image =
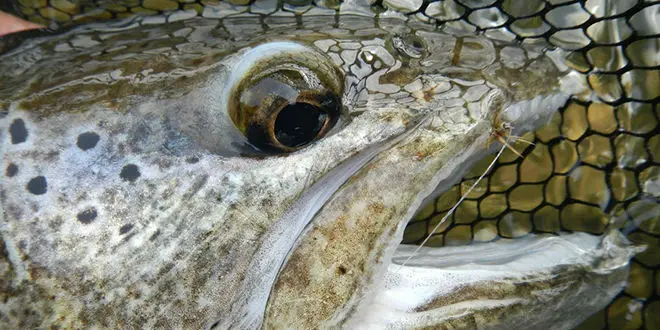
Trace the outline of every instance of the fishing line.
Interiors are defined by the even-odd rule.
[[[407,259],[403,262],[402,266],[405,266],[419,251],[428,241],[439,227],[444,223],[447,219],[471,192],[492,168],[508,145],[509,144],[505,142],[493,160],[488,167],[469,189],[466,193],[462,195],[458,202],[453,206],[441,220],[433,229],[427,236],[424,240]]]

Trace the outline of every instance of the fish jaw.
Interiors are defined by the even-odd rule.
[[[351,177],[332,197],[316,215],[299,239],[281,270],[270,296],[264,324],[268,328],[284,328],[335,327],[345,325],[359,314],[377,292],[397,247],[401,241],[406,223],[428,195],[439,187],[449,187],[470,162],[487,152],[485,147],[492,128],[493,117],[500,116],[511,119],[514,126],[535,117],[539,123],[547,119],[552,110],[564,104],[569,95],[561,92],[511,104],[502,109],[496,110],[500,100],[494,91],[481,117],[473,125],[451,128],[430,119],[397,144],[385,151]]]
[[[331,199],[314,219],[312,224],[282,269],[272,292],[265,322],[266,327],[285,328],[291,325],[296,328],[306,328],[310,326],[332,327],[343,324],[355,311],[362,297],[367,295],[369,284],[383,272],[389,256],[400,240],[405,223],[404,219],[415,210],[416,191],[395,189],[388,181],[381,178],[391,175],[420,186],[444,165],[431,157],[418,160],[418,151],[422,144],[414,143],[412,138],[388,151],[387,156],[370,163]],[[434,151],[455,152],[445,141],[433,139]],[[409,209],[401,205],[412,205]],[[421,138],[430,139],[430,135]]]
[[[601,237],[582,233],[562,234],[558,236],[538,235],[517,240],[508,239],[466,247],[424,248],[406,267],[400,264],[415,251],[413,246],[402,245],[397,250],[373,301],[363,309],[364,313],[350,321],[353,328],[384,328],[437,327],[507,329],[524,327],[530,329],[571,329],[604,306],[625,287],[629,269],[629,260],[645,248],[633,246],[619,231],[613,230]]]

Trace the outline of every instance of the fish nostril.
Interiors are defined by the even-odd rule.
[[[415,35],[410,34],[403,36],[394,36],[387,42],[392,45],[390,46],[394,49],[401,55],[409,59],[420,59],[425,55],[426,51],[426,46],[423,40],[419,37]]]

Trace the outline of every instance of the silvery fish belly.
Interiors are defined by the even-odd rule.
[[[585,329],[660,328],[660,141],[659,4],[651,1],[481,1],[465,0],[227,1],[205,0],[41,1],[21,0],[1,8],[49,28],[0,37],[0,152],[3,171],[0,189],[0,329],[52,328],[277,329],[341,328],[376,329]]]

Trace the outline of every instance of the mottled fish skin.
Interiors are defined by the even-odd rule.
[[[578,75],[542,54],[545,44],[516,46],[524,56],[522,62],[513,62],[504,55],[511,44],[451,28],[440,29],[415,19],[331,14],[327,16],[196,18],[152,26],[156,18],[86,26],[49,38],[29,40],[0,58],[2,106],[7,110],[0,120],[3,165],[7,173],[0,186],[3,220],[1,230],[4,247],[0,267],[5,302],[0,307],[0,323],[10,328],[41,327],[120,327],[201,328],[219,320],[220,327],[256,328],[261,324],[269,295],[282,266],[281,287],[298,274],[294,261],[302,254],[311,258],[298,264],[308,269],[319,259],[336,266],[333,256],[345,255],[359,271],[345,269],[357,286],[333,287],[333,281],[321,283],[338,290],[331,299],[334,306],[319,317],[346,312],[345,301],[362,287],[361,283],[381,275],[395,242],[400,241],[404,224],[431,189],[460,172],[460,166],[483,152],[494,118],[502,116],[522,129],[533,129],[580,88],[569,79]],[[233,66],[256,45],[291,40],[324,54],[344,73],[344,107],[340,125],[328,136],[297,152],[283,156],[255,155],[228,122],[222,94]],[[311,214],[301,215],[299,201],[323,196]],[[309,243],[319,233],[336,246],[334,250]],[[414,34],[426,49],[418,54],[408,43]],[[204,10],[220,16],[235,9],[219,6]],[[320,192],[329,181],[341,186],[341,190]],[[368,7],[352,6],[354,13],[373,14]],[[515,116],[520,109],[529,111],[529,116]],[[557,50],[552,56],[561,59],[566,53]],[[329,198],[329,206],[312,217]],[[336,213],[348,216],[336,223]],[[276,266],[263,273],[264,264]],[[328,267],[324,273],[341,274]],[[311,220],[317,227],[304,229]],[[220,126],[207,125],[217,119]]]
[[[180,124],[204,111],[223,116],[224,106],[217,99],[232,62],[249,45],[281,37],[277,28],[268,29],[260,41],[250,32],[221,32],[219,24],[237,29],[238,25],[225,21],[196,19],[162,26],[136,28],[129,32],[72,32],[5,56],[2,62],[6,68],[18,61],[42,58],[38,63],[16,67],[15,77],[32,76],[30,85],[16,83],[7,94],[19,96],[3,121],[4,160],[17,164],[20,173],[3,183],[3,207],[6,215],[3,235],[12,263],[12,292],[6,307],[11,310],[34,305],[35,317],[8,320],[12,323],[110,326],[135,325],[200,328],[216,318],[227,319],[227,309],[240,297],[243,278],[251,265],[261,261],[253,258],[263,239],[301,193],[324,174],[359,151],[402,132],[425,116],[434,116],[425,135],[439,143],[426,143],[429,155],[445,148],[445,157],[463,148],[468,141],[447,148],[440,142],[470,131],[469,142],[489,132],[491,117],[500,109],[491,105],[491,99],[509,103],[517,100],[494,85],[486,87],[485,107],[477,106],[474,113],[463,110],[436,112],[446,101],[458,96],[462,85],[483,84],[488,72],[504,69],[496,60],[498,46],[483,37],[466,37],[483,50],[470,57],[471,48],[463,47],[467,61],[445,75],[456,38],[444,33],[420,31],[421,39],[433,50],[422,59],[430,64],[421,72],[398,71],[409,76],[390,78],[404,80],[410,92],[380,78],[390,67],[398,68],[413,61],[385,49],[385,41],[393,35],[374,24],[374,32],[355,37],[349,29],[323,35],[319,30],[298,30],[295,40],[319,47],[332,58],[351,57],[352,69],[345,63],[347,111],[346,126],[312,146],[292,155],[259,159],[221,155],[205,150],[190,129],[209,134],[201,124],[185,128]],[[547,78],[548,93],[557,93],[559,71],[543,56],[532,62],[544,70],[529,71],[539,79]],[[88,40],[87,48],[75,48],[52,57],[44,55],[67,39]],[[379,105],[379,91],[403,90],[404,103]],[[84,134],[96,135],[99,140],[89,150],[79,146]],[[12,130],[21,121],[27,132],[27,139],[20,143]],[[99,52],[116,62],[100,66],[93,62]],[[31,191],[29,181],[44,179],[43,191]],[[384,67],[372,74],[369,53]],[[331,44],[356,50],[339,53],[328,49]],[[429,102],[420,93],[430,88],[437,89]],[[194,66],[178,65],[189,57],[193,63],[211,63]],[[404,152],[414,158],[422,143]],[[392,20],[393,28],[406,29],[406,25]],[[135,33],[154,40],[132,39]],[[254,27],[257,19],[241,19]],[[37,93],[23,92],[37,84]],[[115,52],[107,48],[128,44]],[[113,35],[119,40],[107,47]],[[231,140],[215,137],[220,144]],[[65,72],[81,78],[70,79]]]

